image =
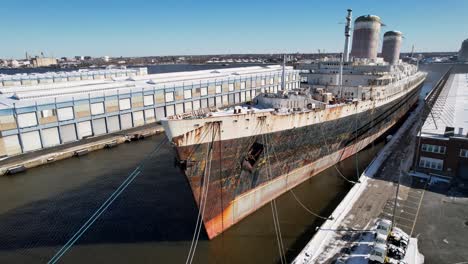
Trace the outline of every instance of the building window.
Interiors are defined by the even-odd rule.
[[[295,79],[296,81],[296,75],[294,74],[292,76],[294,81]]]
[[[251,80],[251,88],[255,88],[256,86],[256,81],[255,80]]]
[[[17,115],[18,125],[21,128],[27,127],[31,127],[37,125],[37,123],[36,112],[32,112],[28,113],[20,114]]]
[[[154,105],[154,96],[152,95],[148,95],[144,96],[144,106]]]
[[[201,96],[206,96],[208,93],[207,87],[201,87],[200,92]]]
[[[274,79],[272,78],[270,78],[269,83],[272,84],[274,83]]]
[[[188,99],[192,98],[192,90],[184,90],[184,99]]]
[[[468,149],[460,149],[460,157],[468,158]]]
[[[265,79],[261,79],[261,85],[264,86],[265,84]]]
[[[122,110],[127,110],[131,108],[131,105],[130,98],[126,98],[124,99],[120,99],[119,102],[119,109]]]
[[[215,90],[216,89],[215,93],[216,91],[216,94],[218,94],[222,92],[222,86],[220,85],[216,85],[216,86]]]
[[[241,89],[245,89],[246,87],[246,82],[245,81],[241,82],[240,90]]]
[[[72,107],[66,107],[64,108],[60,108],[57,110],[59,122],[60,121],[70,120],[74,118],[74,114],[73,109]]]
[[[444,146],[435,145],[427,144],[422,144],[422,148],[421,146],[422,151],[436,153],[441,154],[445,154],[446,150],[446,147]]]
[[[442,171],[443,167],[443,160],[431,158],[426,157],[422,157],[420,158],[419,167]]]
[[[229,91],[234,91],[234,83],[229,83],[229,87],[228,85]]]
[[[91,106],[91,114],[94,115],[103,114],[104,112],[104,104],[103,102],[99,102],[97,103],[92,103]]]
[[[174,101],[174,93],[172,92],[166,92],[165,95],[165,100],[166,102],[170,102]]]
[[[54,109],[45,109],[41,111],[41,118],[45,118],[55,116],[56,114],[56,110]]]

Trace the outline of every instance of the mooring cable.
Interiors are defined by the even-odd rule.
[[[57,263],[60,259],[76,242],[93,224],[103,213],[116,199],[128,186],[137,176],[141,174],[141,170],[142,170],[145,164],[161,147],[167,140],[165,137],[155,148],[150,154],[146,156],[140,164],[133,170],[121,184],[106,200],[94,213],[66,243],[62,247],[48,262],[48,264],[53,264]]]
[[[328,217],[325,217],[317,214],[313,212],[304,205],[295,194],[293,191],[293,189],[288,190],[291,192],[295,199],[306,211],[315,216],[322,219],[327,220],[333,220],[333,218],[332,216]],[[275,150],[272,147],[272,152],[275,157],[275,158],[278,162],[279,159]],[[289,174],[289,171],[286,173]],[[270,137],[270,141],[271,143],[271,139]]]
[[[193,261],[201,230],[203,223],[203,218],[205,211],[206,205],[206,201],[208,194],[209,182],[211,171],[212,152],[214,143],[214,128],[212,123],[211,128],[213,129],[212,134],[212,140],[209,148],[207,152],[205,166],[203,181],[200,200],[199,206],[199,210],[193,238],[186,261],[186,264],[191,264]]]
[[[276,199],[273,199],[270,203],[271,205],[273,221],[274,221],[276,236],[277,236],[278,248],[280,253],[281,263],[287,263],[286,257],[284,251],[284,245],[283,243],[281,229],[279,220],[277,207],[276,203]],[[270,141],[268,140],[268,136],[264,134],[261,135],[263,135],[263,139],[265,143],[265,152],[266,156],[267,172],[268,179],[271,180],[271,172],[270,151]]]
[[[293,191],[293,189],[291,189],[290,192],[293,196],[296,201],[308,212],[312,215],[316,217],[320,218],[324,220],[332,220],[335,218],[331,217],[325,217],[317,214],[312,211],[308,208],[301,202]]]
[[[350,180],[344,176],[338,168],[336,164],[335,162],[333,165],[335,169],[338,173],[340,177],[341,177],[346,181],[350,183],[351,183],[355,184],[359,182],[357,182]],[[327,149],[327,155],[330,155],[331,151],[331,150],[325,138],[322,127],[320,127],[320,128],[322,139]],[[342,139],[341,143],[343,141]],[[340,160],[336,161],[339,162],[339,161]]]

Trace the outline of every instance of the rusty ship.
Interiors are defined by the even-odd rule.
[[[382,58],[377,57],[381,21],[379,17],[370,15],[358,17],[355,21],[351,53],[348,52],[351,14],[349,9],[347,19],[344,51],[339,58],[306,62],[296,67],[301,77],[301,87],[287,87],[284,65],[280,79],[281,87],[276,91],[268,88],[268,82],[258,82],[259,93],[247,103],[225,108],[213,107],[180,115],[169,116],[161,121],[167,136],[174,146],[177,164],[182,170],[190,185],[208,236],[211,239],[287,191],[324,170],[360,151],[383,134],[399,121],[417,102],[426,74],[419,71],[417,66],[400,61],[401,33],[396,31],[384,35]]]

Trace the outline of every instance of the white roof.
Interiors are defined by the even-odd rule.
[[[454,129],[455,135],[464,136],[468,133],[468,76],[467,72],[462,74],[452,74],[440,94],[431,112],[425,121],[421,132],[421,136],[426,137],[439,137],[444,135],[446,127],[453,127]]]
[[[83,99],[90,97],[98,97],[129,93],[130,92],[139,92],[148,90],[168,88],[194,84],[204,84],[211,82],[224,80],[245,78],[258,75],[268,75],[274,73],[281,72],[282,68],[280,65],[271,65],[267,66],[258,66],[209,70],[166,73],[144,75],[140,75],[131,77],[120,77],[113,80],[85,80],[23,86],[16,86],[0,87],[0,109],[12,108],[14,103],[18,107],[32,106],[36,104],[43,104],[52,103],[56,100],[60,102]],[[287,70],[292,70],[292,67],[286,67]]]

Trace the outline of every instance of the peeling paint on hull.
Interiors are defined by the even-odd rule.
[[[205,160],[210,148],[212,153],[206,208],[203,218],[205,228],[210,239],[215,237],[231,226],[238,222],[264,205],[294,187],[315,175],[354,154],[364,148],[380,136],[401,119],[416,102],[422,85],[421,82],[401,99],[395,100],[377,108],[343,118],[337,118],[324,122],[308,126],[256,136],[227,140],[213,140],[213,142],[187,146],[180,146],[185,139],[193,137],[186,135],[172,139],[176,146],[178,162],[189,182],[197,205],[200,206],[200,195],[207,163]],[[209,126],[203,126],[191,131],[198,138],[204,137],[208,130],[214,128]],[[267,160],[270,160],[272,175],[267,174]],[[270,157],[265,156],[265,145],[270,148]],[[333,116],[338,113],[328,113]]]

